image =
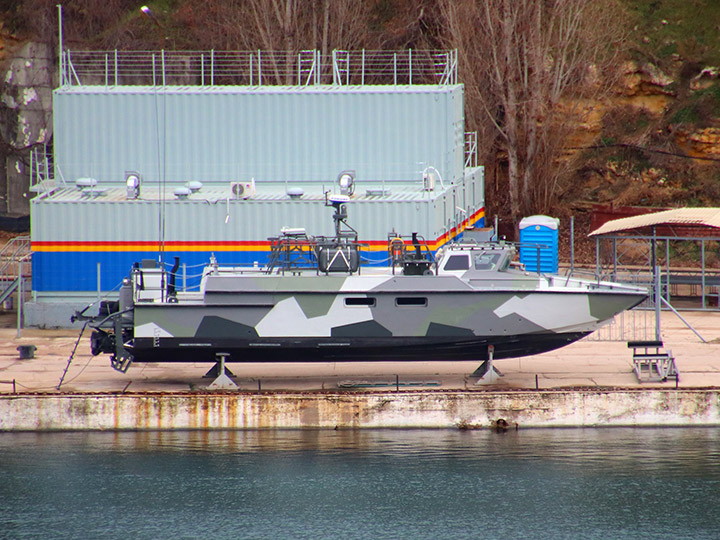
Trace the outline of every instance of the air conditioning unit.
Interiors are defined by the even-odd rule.
[[[256,188],[254,178],[249,182],[231,182],[231,187],[232,197],[235,199],[247,199],[253,197],[256,193]]]

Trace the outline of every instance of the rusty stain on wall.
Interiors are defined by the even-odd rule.
[[[522,427],[645,426],[720,425],[720,389],[686,389],[598,390],[591,389],[564,391],[436,391],[349,393],[319,393],[123,394],[83,394],[9,395],[0,396],[0,431],[95,430],[120,430],[310,428],[453,428],[460,426],[489,427],[500,418]]]

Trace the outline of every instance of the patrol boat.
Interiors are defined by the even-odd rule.
[[[434,257],[423,239],[414,234],[410,237],[388,234],[389,266],[382,268],[360,267],[361,244],[356,231],[347,224],[347,196],[326,194],[326,205],[334,207],[335,237],[310,237],[302,229],[287,229],[271,241],[270,262],[263,268],[221,267],[213,257],[203,272],[199,291],[180,291],[174,286],[179,260],[169,272],[150,261],[135,266],[122,285],[118,302],[105,302],[98,317],[92,317],[92,354],[110,353],[112,367],[125,372],[132,362],[285,362],[488,360],[537,354],[565,346],[593,332],[622,311],[636,306],[647,297],[646,289],[610,282],[586,280],[527,272],[514,261],[516,246],[505,242],[465,242],[449,244]]]

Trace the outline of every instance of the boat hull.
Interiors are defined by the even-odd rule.
[[[616,314],[641,302],[646,297],[644,291],[598,284],[558,286],[550,279],[509,272],[496,279],[479,281],[452,276],[262,276],[212,275],[202,295],[180,295],[173,301],[138,298],[124,328],[122,349],[113,338],[102,342],[96,349],[136,362],[214,362],[221,353],[228,362],[449,361],[485,361],[491,352],[495,359],[535,355],[563,347],[598,329]]]
[[[134,362],[215,362],[219,353],[225,353],[228,362],[328,362],[351,361],[480,361],[488,359],[488,348],[492,345],[494,358],[498,359],[539,354],[565,346],[587,335],[601,326],[615,314],[640,302],[645,296],[608,293],[565,292],[521,293],[514,291],[480,291],[440,292],[375,291],[371,294],[356,292],[269,294],[226,294],[227,303],[169,304],[150,303],[135,305],[133,338],[124,344]],[[348,298],[372,299],[372,307],[348,302]],[[421,298],[413,305],[397,306],[401,298]]]
[[[488,346],[493,345],[495,359],[510,358],[543,353],[563,347],[584,337],[591,332],[568,332],[510,336],[482,336],[466,338],[429,338],[425,337],[353,338],[344,339],[282,338],[245,340],[241,339],[220,339],[206,340],[165,338],[158,340],[147,338],[136,338],[133,343],[126,346],[132,354],[135,362],[215,362],[219,353],[226,354],[225,362],[258,362],[262,363],[366,361],[482,361],[488,358]]]

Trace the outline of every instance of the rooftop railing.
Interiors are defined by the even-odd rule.
[[[114,86],[151,85],[210,86],[233,85],[247,86],[380,85],[457,85],[457,51],[412,50],[394,51],[380,51],[362,50],[355,51],[335,50],[329,55],[323,55],[317,50],[294,52],[262,51],[130,51],[126,50],[102,51],[78,51],[64,50],[61,64],[61,86],[99,85]]]

